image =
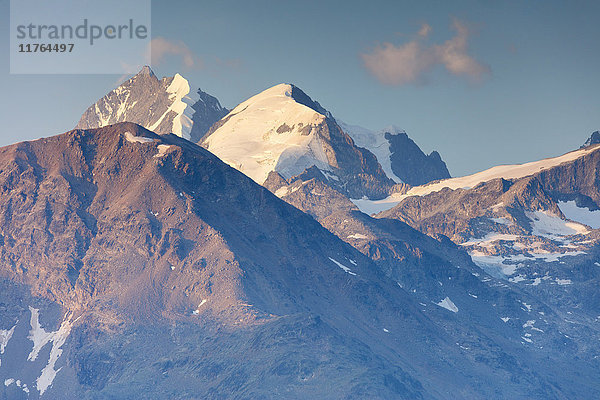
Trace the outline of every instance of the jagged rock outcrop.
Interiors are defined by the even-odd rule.
[[[192,88],[187,80],[178,73],[173,77],[163,77],[160,81],[149,67],[145,65],[140,72],[120,85],[87,109],[82,116],[76,128],[83,129],[97,128],[121,122],[134,122],[158,134],[165,134],[172,133],[194,142],[200,139],[208,130],[210,126],[227,114],[228,110],[222,107],[217,99],[199,89]]]

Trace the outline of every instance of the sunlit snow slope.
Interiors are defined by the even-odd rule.
[[[263,184],[270,171],[277,171],[287,179],[302,172],[312,164],[325,171],[330,169],[320,138],[316,132],[325,121],[326,117],[305,105],[298,103],[292,96],[292,84],[279,84],[241,103],[224,118],[224,123],[209,136],[203,144],[206,148],[225,162],[244,173],[258,183]]]

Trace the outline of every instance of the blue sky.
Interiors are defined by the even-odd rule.
[[[219,98],[223,105],[230,108],[254,94],[280,82],[295,83],[342,121],[376,129],[392,124],[402,127],[427,152],[438,149],[454,176],[467,174],[498,164],[523,162],[558,155],[580,146],[592,131],[600,129],[600,78],[597,71],[600,64],[600,2],[518,1],[420,1],[185,1],[152,1],[152,38],[163,40],[167,54],[152,65],[158,77],[179,72],[196,85]],[[9,0],[0,0],[2,42],[0,82],[4,94],[0,97],[0,145],[57,134],[73,127],[85,109],[117,84],[119,75],[9,75]]]

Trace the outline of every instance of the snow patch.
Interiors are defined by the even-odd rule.
[[[546,211],[533,211],[535,212],[526,211],[525,214],[532,222],[532,234],[538,236],[547,237],[555,240],[562,236],[566,236],[589,233],[588,229],[584,226],[578,223],[566,221]]]
[[[321,171],[325,177],[329,180],[333,180],[338,181],[340,180],[338,176],[329,172],[325,170],[326,171]]]
[[[154,141],[154,139],[141,136],[136,136],[134,135],[130,132],[125,132],[125,137],[128,142],[135,143],[149,143]]]
[[[30,306],[29,309],[31,314],[30,321],[31,328],[29,334],[28,339],[33,342],[33,348],[28,356],[28,361],[35,361],[41,349],[48,343],[52,341],[54,332],[46,332],[41,326],[39,322],[39,310],[34,308]]]
[[[499,233],[491,232],[482,238],[476,239],[477,238],[472,238],[468,241],[459,245],[464,246],[470,246],[475,245],[483,247],[490,247],[492,243],[500,240],[507,241],[514,241],[518,240],[519,236],[512,234],[505,234]]]
[[[7,330],[0,330],[0,354],[4,354],[5,349],[7,345],[13,334],[16,327],[16,323],[11,329]]]
[[[192,107],[199,99],[198,95],[190,92],[189,82],[179,74],[176,74],[168,88],[166,90],[172,103],[162,116],[152,125],[148,129],[152,131],[156,129],[170,112],[173,112],[177,115],[173,118],[172,127],[172,133],[189,140],[192,126],[192,119],[195,111]]]
[[[511,278],[509,278],[509,282],[514,283],[518,283],[526,280],[526,277],[522,275],[518,275],[518,276]]]
[[[570,220],[581,223],[585,225],[589,226],[593,229],[600,229],[600,210],[592,211],[587,208],[581,208],[577,206],[575,201],[568,201],[566,202],[559,202],[558,205],[562,213]]]
[[[346,238],[353,239],[367,239],[369,238],[365,235],[359,233],[355,233],[355,234],[350,235]]]
[[[531,312],[532,308],[532,306],[524,302],[521,302],[521,304],[525,307],[528,312]]]
[[[161,144],[157,146],[158,152],[155,156],[154,154],[154,158],[159,158],[164,156],[167,152],[170,149],[175,146]]]
[[[541,283],[542,279],[538,277],[537,276],[531,284],[531,286],[537,286]]]
[[[545,332],[543,330],[536,327],[535,328],[535,324],[536,320],[528,320],[522,327],[525,329],[529,329],[543,333]],[[531,336],[531,334],[526,334],[526,336]]]
[[[278,197],[281,198],[285,196],[289,193],[288,187],[286,186],[284,186],[276,190],[274,194]]]
[[[351,275],[352,275],[356,276],[357,274],[351,271],[351,269],[346,266],[342,264],[336,260],[330,257],[328,257],[331,261],[335,263],[336,265],[347,273]]]
[[[572,283],[573,282],[569,279],[558,279],[558,278],[554,281],[559,285],[571,285]]]
[[[373,215],[378,213],[392,208],[401,202],[401,200],[405,198],[405,195],[394,193],[388,197],[380,200],[370,200],[366,197],[359,199],[350,199],[352,203],[353,203],[358,207],[360,211],[368,215]]]
[[[449,297],[446,297],[446,298],[435,304],[452,312],[457,313],[459,310],[457,306],[453,303]]]
[[[72,327],[70,316],[65,316],[65,320],[61,324],[58,330],[54,332],[46,332],[39,323],[39,310],[30,306],[31,317],[30,321],[31,329],[28,338],[35,344],[28,357],[28,361],[34,361],[37,357],[40,351],[47,343],[52,342],[52,347],[47,365],[42,370],[41,375],[37,378],[36,383],[37,388],[41,395],[51,386],[54,379],[61,368],[54,370],[55,365],[62,353],[62,347],[69,335]]]
[[[7,387],[13,384],[13,383],[18,387],[22,389],[22,391],[29,395],[30,391],[26,383],[21,382],[21,380],[16,380],[13,378],[8,378],[10,379],[5,379],[4,384]]]
[[[513,223],[508,218],[504,217],[499,217],[497,218],[488,218],[493,222],[499,224],[506,225],[510,225]]]
[[[193,311],[193,315],[198,315],[200,311],[199,311],[202,306],[207,303],[207,299],[203,299],[199,304],[197,307],[197,309]]]
[[[518,268],[523,267],[525,262],[531,263],[538,262],[555,262],[559,261],[564,257],[579,256],[587,253],[580,251],[576,251],[560,253],[544,253],[540,251],[530,251],[531,257],[521,254],[501,256],[492,255],[488,255],[478,250],[468,251],[474,263],[483,269],[492,276],[502,279],[515,274]]]

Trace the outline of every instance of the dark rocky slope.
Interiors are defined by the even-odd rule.
[[[583,397],[596,392],[585,374],[581,377],[562,367],[564,359],[548,364],[540,354],[519,344],[517,327],[507,326],[496,317],[482,323],[488,327],[470,334],[460,327],[470,318],[467,312],[454,313],[430,303],[427,314],[415,299],[388,277],[368,258],[320,226],[313,218],[290,206],[198,146],[172,135],[159,136],[129,122],[94,130],[76,130],[54,137],[0,148],[0,256],[2,332],[14,329],[1,357],[0,380],[15,380],[1,388],[3,397],[25,396],[24,384],[31,398],[65,399],[96,398],[411,398],[437,399],[506,397],[550,398]],[[50,334],[48,343],[36,341],[39,354],[34,358],[28,334],[38,338],[42,329]]]

